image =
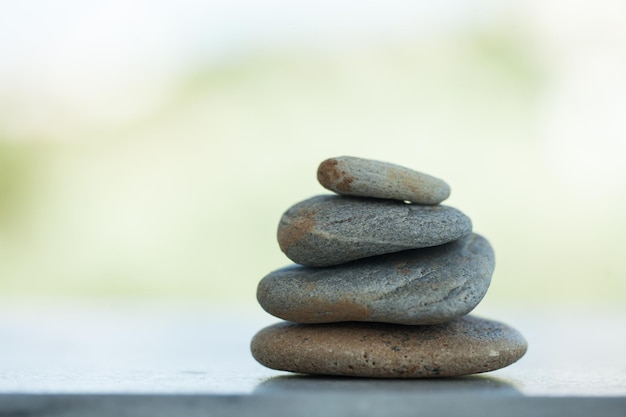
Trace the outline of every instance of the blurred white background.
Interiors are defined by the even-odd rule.
[[[509,0],[344,2],[232,1],[7,1],[0,15],[0,296],[11,298],[104,298],[179,299],[252,304],[258,280],[270,271],[291,263],[279,250],[274,234],[281,214],[298,201],[326,191],[315,181],[316,166],[327,157],[353,155],[396,163],[439,177],[451,184],[452,196],[445,204],[459,208],[473,219],[475,231],[490,239],[498,262],[488,300],[507,302],[619,302],[625,300],[626,169],[622,161],[626,151],[626,3],[619,1]]]

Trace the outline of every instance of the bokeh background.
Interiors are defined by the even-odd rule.
[[[626,167],[626,3],[619,0],[578,1],[554,0],[333,1],[295,2],[281,0],[31,1],[8,1],[0,15],[0,296],[4,299],[103,299],[170,300],[253,305],[256,284],[267,272],[291,263],[278,249],[275,237],[279,217],[290,205],[324,191],[314,177],[319,163],[330,156],[352,155],[392,162],[440,177],[451,185],[452,195],[446,202],[471,216],[475,230],[488,238],[496,250],[497,266],[487,301],[505,303],[620,303],[626,300]]]

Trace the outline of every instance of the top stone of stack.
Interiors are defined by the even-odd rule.
[[[347,156],[326,159],[318,168],[317,177],[320,184],[329,190],[343,195],[397,200],[426,205],[437,205],[450,196],[450,188],[446,182],[437,178],[404,167],[389,163]]]

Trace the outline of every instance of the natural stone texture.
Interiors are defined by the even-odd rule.
[[[257,292],[258,303],[269,313],[285,320],[303,323],[324,323],[344,321],[361,321],[406,324],[431,324],[442,323],[469,313],[482,299],[488,290],[495,265],[494,252],[486,239],[475,233],[454,242],[435,247],[413,250],[367,258],[341,265],[324,268],[315,268],[300,266],[291,266],[272,272],[260,281]]]
[[[472,229],[471,219],[456,209],[440,205],[430,206],[407,204],[399,201],[368,198],[345,197],[334,195],[323,195],[314,197],[294,205],[282,216],[278,229],[278,240],[281,250],[294,262],[309,266],[330,266],[370,256],[444,244],[470,234]]]
[[[445,200],[450,194],[450,187],[444,181],[429,175],[390,163],[347,156],[327,159],[319,165],[317,174],[318,180],[322,186],[337,193],[346,195],[400,200],[421,204],[435,205]]]
[[[256,334],[251,343],[252,354],[258,362],[270,368],[300,373],[385,378],[412,378],[458,376],[491,371],[510,365],[522,357],[527,349],[527,343],[521,334],[507,325],[494,321],[467,316],[446,323],[432,326],[409,326],[375,323],[300,324],[284,322],[267,327]]]

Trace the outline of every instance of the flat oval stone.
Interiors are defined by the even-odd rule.
[[[342,265],[324,268],[293,266],[280,269],[269,274],[260,281],[257,291],[257,300],[264,310],[277,317],[294,322],[307,323],[325,323],[345,321],[359,321],[407,324],[431,324],[442,323],[469,313],[483,298],[489,287],[495,264],[494,252],[486,239],[475,233],[456,241],[436,247],[406,251],[363,259]]]
[[[460,376],[491,371],[505,367],[519,360],[527,351],[527,343],[520,333],[503,323],[469,316],[463,317],[443,324],[431,326],[410,326],[376,323],[299,324],[284,322],[267,327],[256,334],[251,343],[252,354],[258,362],[272,369],[301,373],[382,378],[412,378]]]
[[[339,264],[366,257],[405,250],[441,245],[458,239],[472,232],[472,221],[459,210],[445,206],[427,206],[403,203],[399,201],[368,198],[345,197],[334,195],[322,195],[305,200],[291,207],[282,217],[279,224],[277,236],[281,250],[294,262],[309,266],[327,266]]]
[[[329,159],[322,162],[318,168],[317,177],[321,185],[330,190],[343,195],[369,197],[407,201],[419,204],[435,205],[440,203],[450,196],[450,187],[441,179],[394,164],[349,156],[343,156]]]

